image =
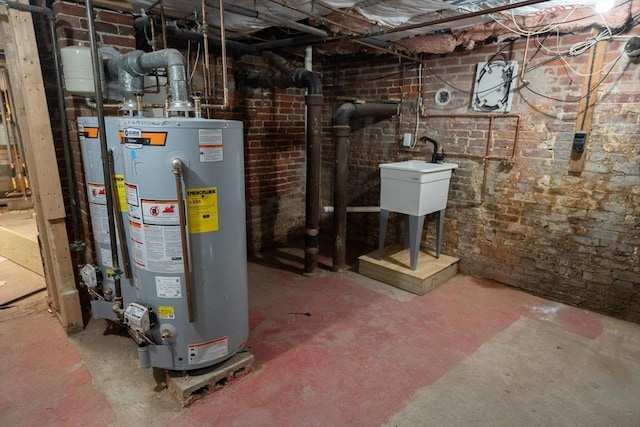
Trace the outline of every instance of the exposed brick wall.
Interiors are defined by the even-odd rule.
[[[516,118],[496,118],[493,123],[493,136],[489,142],[489,155],[497,159],[487,161],[486,188],[482,193],[484,160],[459,155],[484,155],[489,127],[489,119],[447,118],[421,118],[419,135],[429,135],[443,145],[447,161],[460,164],[452,181],[446,220],[443,252],[460,257],[460,270],[464,273],[493,279],[546,297],[600,311],[640,322],[640,140],[639,90],[640,66],[628,63],[624,57],[616,62],[625,40],[606,41],[605,74],[609,72],[600,87],[583,171],[580,175],[567,173],[575,124],[582,116],[577,103],[546,99],[576,100],[581,96],[584,77],[571,72],[569,67],[588,75],[587,63],[590,53],[544,63],[550,57],[542,52],[530,61],[535,48],[529,50],[528,88],[520,88],[514,97],[512,113],[521,116],[514,163],[509,161],[515,138]],[[350,205],[375,204],[379,201],[378,163],[405,159],[430,157],[432,147],[419,144],[413,151],[401,148],[401,133],[414,132],[417,89],[417,65],[379,58],[357,61],[350,58],[330,61],[324,68],[333,76],[333,92],[342,95],[348,85],[350,96],[377,97],[403,97],[403,114],[397,127],[392,119],[369,124],[364,128],[355,127],[351,140],[349,167]],[[477,63],[487,61],[503,44],[429,59],[425,62],[423,95],[428,114],[478,114],[469,108]],[[349,214],[349,236],[376,246],[378,233],[377,214]],[[590,33],[584,32],[551,40],[549,47],[564,49],[589,37]],[[452,100],[447,106],[439,107],[433,102],[436,90],[446,86],[442,79],[461,91],[451,88]],[[520,40],[504,52],[522,65],[524,41]],[[427,222],[423,245],[433,247],[433,223]],[[396,218],[392,234],[397,239],[400,219]],[[323,154],[329,162],[331,146]],[[329,172],[323,176],[329,182]]]
[[[305,108],[304,89],[295,88],[283,89],[252,89],[243,86],[241,81],[231,93],[232,110],[235,114],[235,118],[243,121],[245,130],[245,169],[247,216],[248,248],[252,252],[302,235],[305,211]],[[237,70],[241,67],[260,71],[267,67],[260,57],[244,56],[241,63],[237,61],[233,65]]]
[[[521,116],[517,139],[514,117],[493,120],[489,154],[496,159],[487,161],[485,185],[485,161],[481,158],[463,158],[458,154],[484,156],[489,130],[488,119],[420,119],[419,135],[429,134],[443,145],[448,160],[461,164],[452,181],[443,252],[461,257],[460,269],[464,273],[491,278],[545,296],[634,320],[640,320],[638,290],[640,286],[640,195],[638,98],[637,85],[640,67],[619,60],[600,87],[584,171],[579,176],[566,173],[575,123],[579,116],[577,103],[550,101],[522,87],[515,96],[512,112]],[[249,90],[233,79],[234,70],[240,67],[266,68],[260,57],[230,58],[230,108],[211,117],[243,120],[245,133],[248,248],[252,251],[299,236],[304,224],[305,149],[304,144],[304,96],[302,88]],[[382,57],[364,58],[326,58],[321,65],[325,95],[323,145],[322,204],[332,205],[333,175],[333,145],[331,135],[331,116],[345,97],[401,99],[401,116],[384,119],[365,118],[352,121],[348,184],[351,205],[376,205],[379,201],[379,163],[406,159],[430,157],[430,145],[407,150],[401,147],[402,133],[415,131],[416,98],[419,92],[417,64]],[[476,63],[489,59],[503,45],[431,58],[425,61],[423,96],[429,114],[473,114],[468,107]],[[547,58],[541,54],[531,64],[526,76],[531,88],[543,95],[565,99],[579,98],[584,78],[569,72],[567,66],[556,60],[533,69],[532,65]],[[123,53],[135,47],[131,16],[98,10],[97,26],[104,43],[116,43]],[[73,2],[56,2],[54,7],[60,22],[61,45],[87,40],[84,6]],[[349,237],[373,245],[377,244],[378,214],[349,214]],[[452,103],[441,109],[432,101],[436,90],[445,86],[435,75],[454,85]],[[75,116],[93,114],[76,98],[68,97],[70,129],[76,129]],[[79,146],[73,131],[72,144],[78,183],[82,183]],[[570,66],[586,74],[586,55],[566,59]],[[425,224],[424,246],[434,246],[433,218]],[[587,33],[560,37],[559,44],[562,48],[588,37]],[[608,42],[607,64],[619,54],[623,41]],[[522,66],[523,41],[519,41],[507,53]],[[83,192],[80,198],[86,237],[88,233],[88,212]],[[400,218],[395,218],[390,228],[390,240],[399,238]],[[215,81],[220,82],[220,57],[214,54]],[[508,161],[515,141],[515,163]]]

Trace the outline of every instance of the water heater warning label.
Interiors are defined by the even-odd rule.
[[[198,129],[199,152],[200,162],[210,162],[223,161],[223,140],[222,129]]]
[[[178,225],[179,223],[178,201],[174,200],[169,201],[165,200],[149,200],[141,199],[143,220],[144,224],[167,225]]]
[[[223,337],[212,341],[202,343],[194,344],[188,346],[189,364],[198,364],[216,360],[228,355],[228,337]]]
[[[156,276],[155,280],[156,284],[156,290],[158,298],[182,298],[181,288],[181,284],[180,277],[162,277]]]
[[[205,187],[203,188],[195,188],[187,189],[187,214],[190,234],[213,232],[218,230],[218,214],[217,187]]]

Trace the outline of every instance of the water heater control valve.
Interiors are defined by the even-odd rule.
[[[82,280],[88,288],[94,288],[98,286],[102,281],[102,277],[101,270],[95,265],[90,264],[86,264],[81,268],[80,273]]]
[[[137,303],[130,303],[127,307],[124,314],[125,322],[129,328],[139,333],[145,334],[150,331],[151,324],[149,308]]]

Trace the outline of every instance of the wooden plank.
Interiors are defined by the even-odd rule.
[[[232,379],[250,372],[251,367],[255,359],[253,355],[249,351],[244,351],[236,354],[227,360],[215,366],[203,373],[192,373],[183,376],[180,372],[170,371],[165,372],[165,382],[167,387],[177,398],[181,403],[184,408],[194,401],[197,396],[202,394],[202,390],[211,391],[215,391],[215,388],[226,384]]]
[[[572,150],[568,168],[570,173],[578,174],[582,172],[584,166],[586,154],[586,148],[591,135],[592,120],[595,106],[597,101],[599,84],[601,77],[606,51],[606,47],[601,43],[597,43],[592,48],[593,50],[588,62],[586,69],[588,74],[594,73],[591,77],[585,76],[583,81],[582,98],[580,102],[579,113],[575,126],[575,132],[584,130],[587,134],[585,144],[585,148],[580,154]],[[595,30],[592,33],[595,38],[600,31]]]
[[[0,24],[4,37],[6,61],[14,97],[16,118],[21,130],[27,166],[30,169],[34,204],[42,244],[46,278],[49,295],[67,332],[72,332],[83,328],[82,313],[71,260],[68,238],[64,222],[65,214],[61,186],[49,116],[31,14],[0,7]]]
[[[385,254],[382,260],[377,259],[377,251],[359,257],[358,272],[363,275],[405,290],[418,295],[424,295],[457,274],[457,265],[460,259],[442,254],[437,259],[434,253],[422,251],[419,252],[417,266],[415,271],[410,269],[410,250],[395,245],[385,249]]]
[[[14,231],[0,226],[0,255],[29,270],[42,276],[44,275],[40,251],[37,240],[31,239]]]
[[[26,296],[31,295],[46,288],[44,278],[40,275],[26,269],[8,259],[0,257],[0,305],[7,305]]]

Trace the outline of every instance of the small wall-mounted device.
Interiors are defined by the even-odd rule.
[[[452,96],[451,92],[446,88],[441,88],[436,92],[435,97],[435,101],[436,105],[440,106],[444,106],[448,104],[451,100]]]
[[[572,151],[576,153],[581,153],[584,151],[587,135],[588,134],[584,131],[578,131],[574,133],[574,138],[572,147]]]

